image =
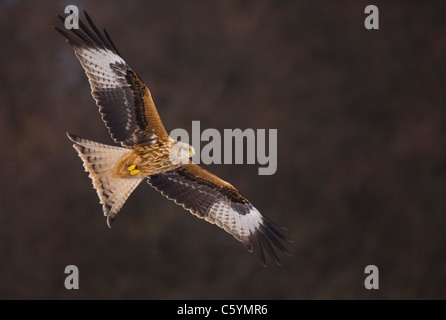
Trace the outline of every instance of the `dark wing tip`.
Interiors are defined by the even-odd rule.
[[[114,50],[116,54],[118,54],[120,57],[121,55],[116,47],[108,33],[104,27],[104,33],[109,43]]]
[[[260,242],[257,234],[253,236],[252,235],[250,241],[252,248],[252,249],[264,267],[266,267],[266,260],[261,243]]]
[[[69,41],[70,45],[79,46],[93,47],[106,49],[111,51],[119,55],[117,51],[115,46],[111,40],[109,35],[104,36],[98,29],[86,11],[84,9],[84,13],[87,21],[88,21],[89,27],[79,18],[79,29],[71,29],[66,31],[59,29],[61,28],[53,27]],[[56,16],[60,19],[62,23],[65,23],[65,18],[58,14]]]
[[[293,242],[290,240],[276,229],[277,225],[272,223],[270,220],[263,217],[264,218],[259,228],[256,232],[250,235],[248,244],[250,251],[254,251],[257,256],[262,264],[266,267],[266,261],[264,251],[273,259],[276,264],[280,266],[281,264],[280,260],[275,250],[276,247],[277,249],[291,257],[291,254],[285,246],[281,242],[280,240],[291,242]]]
[[[88,20],[92,20],[91,19],[89,15],[86,10],[86,9],[83,10],[85,16]]]
[[[67,38],[67,33],[63,30],[58,27],[53,25],[52,28],[58,32],[65,38]]]
[[[276,253],[271,245],[270,240],[264,236],[266,235],[262,233],[260,233],[259,232],[258,237],[263,248],[265,248],[270,257],[279,265],[281,265],[280,262],[280,261]]]
[[[279,229],[286,230],[286,228],[280,226],[269,219],[263,216],[263,221],[265,226],[270,230],[278,237],[283,240],[290,243],[293,243],[293,241],[285,236],[283,233],[276,229]]]

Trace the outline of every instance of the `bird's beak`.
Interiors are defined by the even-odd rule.
[[[196,153],[193,151],[190,151],[188,154],[190,155],[188,156],[192,156]]]

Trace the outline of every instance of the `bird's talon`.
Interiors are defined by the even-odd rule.
[[[136,165],[132,164],[134,165],[131,165],[127,168],[130,174],[133,175],[134,175],[140,172],[140,170],[136,169]]]

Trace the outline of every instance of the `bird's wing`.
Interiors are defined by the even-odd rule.
[[[279,231],[280,227],[265,217],[243,196],[230,184],[226,182],[195,164],[186,164],[174,170],[154,175],[148,177],[148,183],[169,199],[182,206],[198,217],[217,225],[222,228],[244,244],[249,251],[255,251],[262,263],[266,264],[263,248],[265,248],[268,254],[279,264],[279,259],[273,248],[273,245],[285,253],[289,254],[288,250],[283,246],[279,239],[290,241]]]
[[[99,31],[86,12],[84,12],[89,25],[84,24],[79,18],[79,29],[63,30],[57,27],[53,27],[65,37],[85,71],[87,75],[91,86],[92,94],[98,106],[103,119],[113,139],[125,147],[132,147],[136,144],[150,144],[167,139],[168,137],[157,111],[150,92],[141,79],[129,66],[120,55],[105,29],[103,34]],[[63,23],[65,18],[59,16]]]

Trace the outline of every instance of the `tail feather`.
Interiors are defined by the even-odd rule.
[[[67,134],[68,138],[74,143],[73,146],[77,151],[83,162],[85,170],[89,172],[89,176],[92,180],[93,186],[96,190],[103,208],[104,215],[107,216],[107,224],[110,227],[122,207],[130,195],[143,179],[143,177],[121,178],[117,177],[113,177],[112,172],[115,165],[122,156],[129,151],[129,149],[105,145],[69,134]]]

